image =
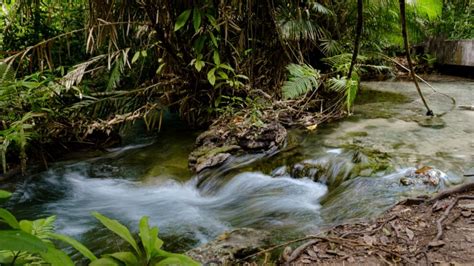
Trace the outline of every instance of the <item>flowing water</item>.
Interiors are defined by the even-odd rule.
[[[324,227],[357,219],[367,219],[379,214],[403,198],[435,192],[441,188],[466,181],[465,172],[474,168],[474,111],[456,109],[435,120],[426,120],[410,84],[401,82],[366,83],[370,89],[362,90],[353,116],[343,121],[320,127],[314,132],[291,130],[287,148],[268,158],[256,155],[233,158],[221,167],[194,177],[187,169],[187,155],[192,149],[197,132],[191,132],[179,125],[171,124],[156,138],[130,138],[128,145],[109,151],[99,156],[74,159],[55,164],[47,171],[30,175],[27,179],[16,182],[14,196],[7,205],[18,217],[33,219],[55,214],[57,218],[56,226],[59,232],[74,236],[94,250],[112,249],[121,244],[97,223],[89,214],[94,210],[119,220],[135,230],[140,216],[149,215],[151,224],[159,226],[161,237],[165,239],[167,248],[176,251],[183,251],[209,241],[226,230],[245,227],[271,231],[275,242],[299,234],[316,232]],[[454,81],[434,84],[441,90],[456,98],[458,104],[470,105],[474,103],[474,82]],[[438,169],[439,184],[416,183],[402,186],[401,181],[409,172],[423,166],[428,166]],[[432,92],[428,97],[435,111],[450,110],[450,100]]]

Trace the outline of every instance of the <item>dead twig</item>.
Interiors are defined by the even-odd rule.
[[[295,249],[291,254],[286,263],[290,263],[299,257],[301,254],[303,252],[309,247],[321,241],[320,239],[315,239],[317,240],[311,240]]]
[[[240,261],[245,261],[250,258],[263,254],[276,249],[279,248],[295,243],[307,240],[313,239],[318,237],[319,236],[310,235],[312,236],[308,236],[301,238],[285,242],[285,243],[280,244],[276,245],[247,256],[239,260]]]
[[[458,202],[459,200],[466,199],[474,199],[474,196],[457,196],[445,211],[443,215],[437,220],[437,234],[435,238],[427,245],[430,246],[434,246],[434,242],[435,243],[440,240],[443,234],[443,223],[448,217],[451,211]]]

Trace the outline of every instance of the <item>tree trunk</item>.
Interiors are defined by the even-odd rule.
[[[411,59],[409,47],[408,40],[406,25],[406,7],[405,0],[399,0],[400,6],[400,17],[402,29],[402,33],[404,41],[404,47],[406,52],[406,56],[408,63],[409,68],[411,77],[412,78],[414,82],[419,95],[423,103],[427,110],[426,116],[434,116],[433,112],[429,107],[423,95],[418,83]]]
[[[356,62],[359,50],[360,40],[362,32],[363,22],[363,0],[358,0],[357,4],[358,10],[357,22],[356,31],[356,37],[354,43],[354,49],[353,53],[350,67],[348,73],[347,80],[350,80],[352,75],[353,69]]]

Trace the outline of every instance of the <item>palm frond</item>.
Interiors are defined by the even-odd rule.
[[[320,48],[323,53],[327,56],[333,56],[342,53],[342,46],[339,42],[339,41],[329,38],[325,38],[323,39],[322,39],[320,44],[319,45]]]
[[[81,82],[84,75],[85,74],[88,67],[102,59],[106,58],[107,56],[105,53],[104,55],[100,55],[92,58],[73,67],[73,70],[69,71],[61,80],[60,83],[68,89]]]
[[[320,75],[319,71],[306,64],[302,65],[295,64],[291,64],[286,67],[289,72],[289,78],[283,85],[282,89],[283,99],[293,99],[298,97],[310,91],[319,87]]]
[[[282,38],[287,40],[298,41],[302,40],[313,41],[326,37],[326,34],[323,28],[317,22],[315,15],[318,14],[330,14],[330,10],[329,10],[320,4],[315,2],[310,4],[310,8],[306,8],[287,6],[281,6],[275,10],[275,14],[278,30]]]

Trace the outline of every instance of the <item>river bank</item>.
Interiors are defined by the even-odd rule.
[[[283,264],[301,265],[314,264],[322,265],[357,264],[376,265],[407,264],[414,265],[423,264],[430,265],[434,263],[439,264],[470,264],[474,259],[474,203],[474,183],[470,183],[448,190],[444,191],[430,199],[419,198],[402,201],[371,222],[347,224],[335,227],[317,236],[309,237],[306,243],[294,249],[287,248],[281,256]]]

